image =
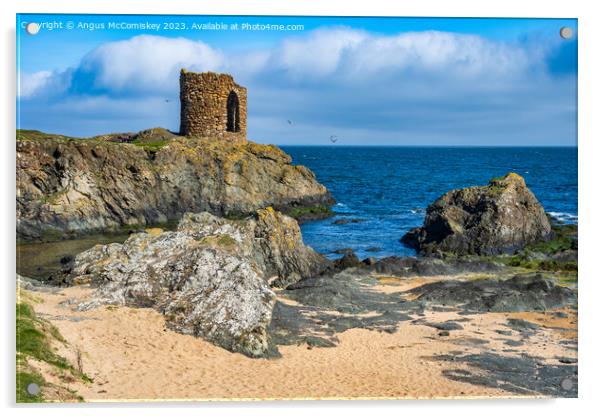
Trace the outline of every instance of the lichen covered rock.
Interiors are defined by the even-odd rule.
[[[402,242],[416,249],[423,254],[452,253],[460,255],[471,254],[486,255],[511,254],[531,243],[547,240],[553,236],[551,226],[542,206],[526,185],[524,179],[518,174],[510,173],[503,177],[491,180],[487,186],[471,187],[449,191],[428,207],[423,226],[412,230],[402,238]]]
[[[270,281],[288,281],[292,283],[326,266],[328,261],[302,243],[297,222],[269,208],[257,212],[256,217],[243,220],[229,220],[206,213],[186,214],[179,224],[177,231],[164,231],[152,229],[146,232],[133,234],[122,244],[98,245],[77,255],[66,271],[65,281],[69,284],[90,283],[98,288],[91,298],[78,306],[81,310],[108,304],[156,308],[165,315],[168,327],[179,332],[202,337],[226,349],[255,357],[265,356],[271,349],[267,328],[270,324],[275,297],[270,287]]]
[[[136,134],[121,134],[100,136],[92,139],[77,139],[31,131],[17,131],[17,231],[19,239],[32,240],[50,240],[74,236],[96,231],[116,230],[125,227],[144,227],[150,224],[161,224],[179,220],[184,213],[206,211],[223,216],[240,216],[268,206],[287,212],[303,207],[329,206],[333,201],[327,189],[317,181],[313,173],[305,167],[292,165],[290,157],[275,146],[252,143],[232,143],[215,139],[176,136],[163,129],[152,129]]]

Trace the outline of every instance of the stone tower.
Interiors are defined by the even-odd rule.
[[[228,74],[220,74],[209,72],[199,73],[189,72],[182,68],[180,75],[180,93],[181,111],[180,134],[187,136],[207,137],[220,138],[229,141],[242,143],[246,142],[247,90],[234,82],[233,77]]]

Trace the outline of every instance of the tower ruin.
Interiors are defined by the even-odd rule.
[[[181,107],[180,134],[187,136],[208,137],[219,138],[234,142],[242,143],[246,142],[247,94],[247,89],[235,83],[233,77],[228,74],[219,74],[211,72],[197,73],[187,71],[182,69],[180,75],[180,99]]]

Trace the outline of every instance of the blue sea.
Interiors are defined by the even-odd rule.
[[[304,242],[330,258],[340,257],[333,250],[352,248],[360,258],[396,255],[415,255],[414,251],[398,242],[402,235],[412,228],[422,224],[426,207],[450,189],[479,185],[486,185],[491,178],[501,176],[512,171],[522,175],[547,212],[566,223],[577,223],[577,147],[510,148],[506,147],[354,147],[328,146],[281,146],[292,157],[293,163],[308,166],[316,175],[318,180],[330,190],[337,203],[333,208],[336,216],[323,220],[305,223],[301,226]],[[337,225],[333,223],[339,219],[358,219],[363,221]]]

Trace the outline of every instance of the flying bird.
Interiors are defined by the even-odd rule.
[[[171,102],[171,100],[169,99],[165,99],[166,104],[167,103]]]
[[[287,123],[290,125],[292,125],[292,121],[291,120],[287,120]]]
[[[330,140],[332,143],[336,143],[338,139],[338,137],[334,135],[332,135],[330,136]]]

